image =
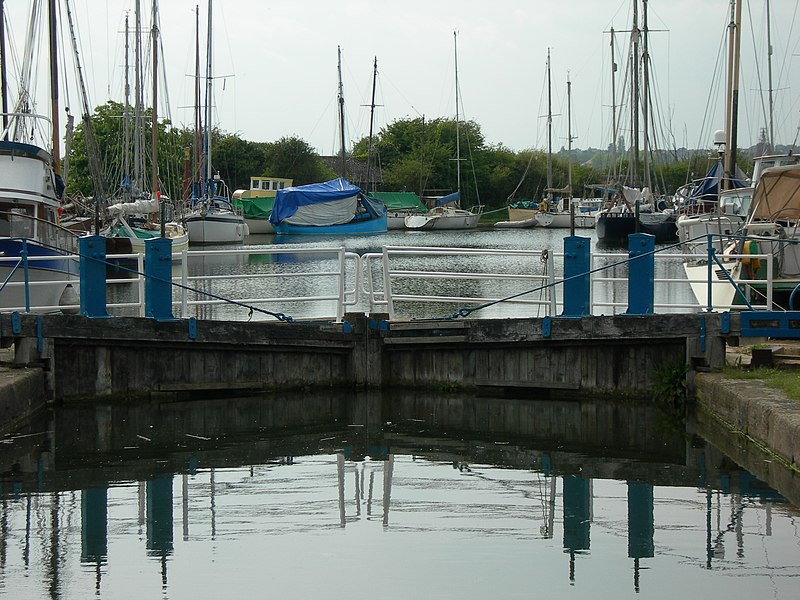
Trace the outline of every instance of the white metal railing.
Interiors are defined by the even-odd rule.
[[[558,315],[563,308],[563,275],[564,253],[545,250],[482,249],[390,246],[361,256],[338,247],[312,248],[277,245],[219,250],[191,250],[173,254],[172,283],[172,313],[179,318],[234,320],[282,318],[288,320],[328,318],[340,322],[348,311],[389,314],[390,319],[444,317],[469,314],[480,319]],[[699,258],[695,254],[655,253],[654,312],[704,311],[706,304],[695,299],[690,285],[707,283],[707,277],[689,280],[683,269],[683,260]],[[591,254],[590,314],[624,313],[628,302],[628,253],[595,253]],[[108,313],[120,316],[145,316],[146,287],[144,254],[108,255],[108,262],[127,261],[117,269],[109,269],[105,288]],[[764,286],[764,303],[751,305],[757,309],[773,305],[772,262],[767,254],[729,256],[766,260],[768,272],[766,280],[734,279],[736,284]],[[77,295],[68,303],[55,306],[31,306],[31,311],[79,310]],[[8,306],[0,295],[3,311],[25,311],[24,303]],[[727,279],[712,280],[715,290],[732,285]],[[6,290],[25,285],[21,280],[7,282]],[[0,266],[19,259],[0,257]],[[47,286],[53,282],[30,282],[30,286]],[[731,309],[732,305],[713,307],[718,310]],[[47,259],[30,257],[29,262]]]

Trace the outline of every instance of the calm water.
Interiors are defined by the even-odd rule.
[[[344,247],[347,251],[362,255],[381,251],[384,246],[498,249],[564,252],[563,238],[569,231],[562,229],[535,228],[531,229],[483,229],[464,231],[390,231],[385,234],[355,237],[310,238],[303,236],[249,236],[243,248],[285,247],[287,251],[276,254],[194,256],[190,258],[189,271],[192,276],[209,275],[217,279],[190,281],[190,287],[202,291],[190,298],[205,298],[203,291],[221,298],[241,300],[291,298],[337,295],[336,282],[331,278],[314,277],[307,274],[335,270],[335,262],[328,256],[296,254],[293,249]],[[537,255],[526,257],[504,255],[479,258],[461,255],[396,258],[392,268],[413,271],[436,271],[444,273],[501,273],[545,276],[547,264]],[[393,293],[460,298],[503,298],[541,287],[542,281],[454,278],[393,280]],[[302,302],[291,300],[274,300],[255,304],[261,308],[300,319],[329,317],[335,313],[335,301]],[[476,306],[484,302],[429,302],[401,301],[394,304],[398,317],[424,318],[449,316],[461,308]],[[617,302],[618,306],[599,306],[594,314],[623,313],[627,306],[627,286],[623,283],[599,282],[593,288],[594,302]],[[543,306],[534,304],[500,303],[470,314],[475,318],[537,317],[546,314]],[[696,307],[696,302],[687,284],[656,282],[656,302]],[[247,310],[238,306],[219,305],[194,308],[191,315],[200,318],[248,319]],[[656,279],[685,279],[680,259],[656,260]],[[575,231],[592,240],[592,253],[625,253],[625,248],[598,248],[594,229]],[[109,292],[109,302],[129,301],[131,289],[117,287]],[[348,309],[363,312],[386,312],[386,306],[372,307],[363,296],[359,303]],[[627,265],[618,265],[602,273],[601,277],[627,278]],[[546,301],[545,291],[535,291],[525,298]],[[563,260],[556,256],[554,268],[559,277],[563,272]],[[352,271],[348,271],[347,289],[355,289],[356,283]],[[379,290],[383,289],[381,275],[374,271]],[[660,245],[665,254],[674,254],[677,250]],[[272,317],[257,313],[250,318],[267,320]],[[229,247],[202,247],[206,250],[231,250]],[[601,259],[604,264],[616,263],[618,258]],[[562,287],[556,286],[556,297],[562,298]],[[672,309],[684,313],[685,307]]]
[[[700,420],[680,425],[650,406],[388,393],[380,394],[312,394],[300,398],[267,396],[207,401],[60,407],[0,446],[3,480],[0,531],[0,595],[17,599],[40,598],[477,598],[797,598],[800,573],[800,512],[785,496],[798,499],[796,479]],[[739,462],[775,481],[783,495],[742,467]]]

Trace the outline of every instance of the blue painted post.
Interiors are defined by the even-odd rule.
[[[655,239],[654,235],[638,233],[629,235],[629,253],[628,304],[627,315],[648,315],[654,313],[654,257]]]
[[[564,240],[564,303],[561,317],[582,317],[590,314],[589,307],[591,282],[590,277],[590,238],[578,236],[566,236]]]
[[[80,314],[90,318],[104,318],[109,316],[107,312],[106,287],[106,242],[103,236],[95,235],[80,238],[79,242],[80,262]]]
[[[156,238],[145,241],[145,316],[160,320],[175,320],[172,311],[172,240],[168,238]]]

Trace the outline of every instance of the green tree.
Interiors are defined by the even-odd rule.
[[[261,169],[262,176],[287,177],[293,179],[293,185],[301,185],[329,180],[335,177],[334,171],[327,166],[306,141],[294,136],[290,136],[266,145],[264,163]]]

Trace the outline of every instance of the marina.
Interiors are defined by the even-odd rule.
[[[367,17],[346,2],[336,12],[316,1],[266,7],[248,0],[188,6],[179,1],[109,0],[100,8],[78,0],[0,2],[0,595],[25,600],[75,598],[410,598],[795,598],[800,571],[800,400],[794,387],[800,357],[800,176],[791,102],[795,70],[781,67],[773,81],[773,48],[792,57],[795,21],[791,6],[763,0],[713,0],[687,16],[666,5],[653,14],[647,0],[623,0],[617,9],[588,3],[563,18],[560,7],[459,5],[458,15],[416,2],[371,6]],[[556,22],[583,43],[558,46]],[[369,58],[370,92],[352,76]],[[531,62],[546,58],[543,83],[536,85]],[[678,44],[665,43],[663,33],[678,25]],[[433,91],[453,104],[434,107]],[[326,103],[337,115],[314,114]]]

